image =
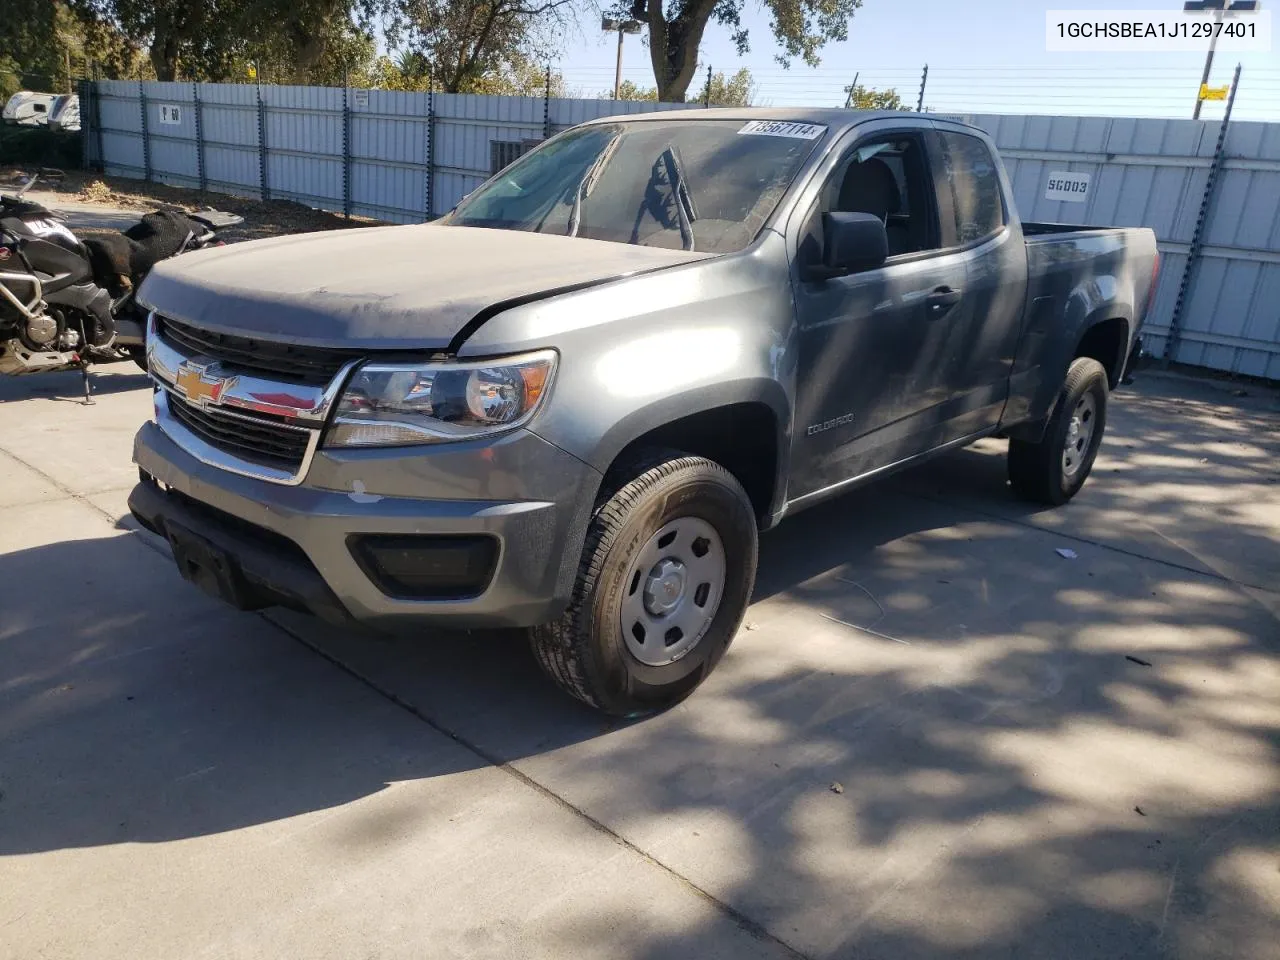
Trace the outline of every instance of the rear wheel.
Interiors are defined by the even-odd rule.
[[[1026,500],[1051,505],[1063,505],[1080,490],[1092,469],[1105,429],[1108,398],[1108,383],[1106,371],[1098,361],[1088,358],[1077,358],[1070,366],[1049,423],[1039,443],[1011,440],[1008,455],[1008,475],[1015,493]]]
[[[543,669],[561,688],[586,703],[611,714],[629,716],[666,708],[687,696],[713,671],[740,626],[754,582],[758,534],[751,502],[736,479],[720,465],[702,458],[672,454],[653,457],[599,507],[589,529],[571,604],[560,620],[531,630],[531,645]]]

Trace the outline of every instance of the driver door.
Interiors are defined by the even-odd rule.
[[[945,425],[940,419],[948,392],[948,315],[961,306],[966,273],[962,259],[942,254],[929,130],[918,127],[894,129],[889,121],[865,129],[840,155],[803,219],[796,241],[793,275],[800,345],[790,495],[792,500],[820,494],[847,481],[930,450],[944,441]],[[822,259],[822,213],[830,211],[872,213],[886,222],[890,256],[883,265],[829,280],[806,279],[805,266]]]

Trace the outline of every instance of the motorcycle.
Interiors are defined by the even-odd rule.
[[[22,198],[38,179],[32,176],[16,195],[0,195],[0,375],[20,375],[78,369],[82,373],[86,403],[92,403],[89,365],[131,359],[145,370],[145,314],[135,301],[136,291],[154,263],[189,251],[222,244],[216,230],[244,222],[238,215],[209,210],[188,214],[164,210],[145,215],[141,222],[119,233],[82,241],[66,225],[64,218],[40,204]]]

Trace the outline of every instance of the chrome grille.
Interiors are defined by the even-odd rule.
[[[162,339],[186,356],[199,356],[222,362],[236,369],[302,384],[325,385],[349,362],[364,355],[362,351],[334,348],[310,347],[219,333],[200,329],[156,315],[156,329]]]
[[[191,404],[175,393],[166,390],[169,414],[189,431],[213,447],[250,463],[280,471],[297,474],[303,466],[314,431],[255,415],[249,416]]]

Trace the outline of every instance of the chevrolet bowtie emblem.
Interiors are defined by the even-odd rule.
[[[190,402],[203,406],[219,403],[225,390],[234,384],[237,378],[218,376],[212,364],[200,364],[185,360],[179,367],[176,379],[176,385]]]

